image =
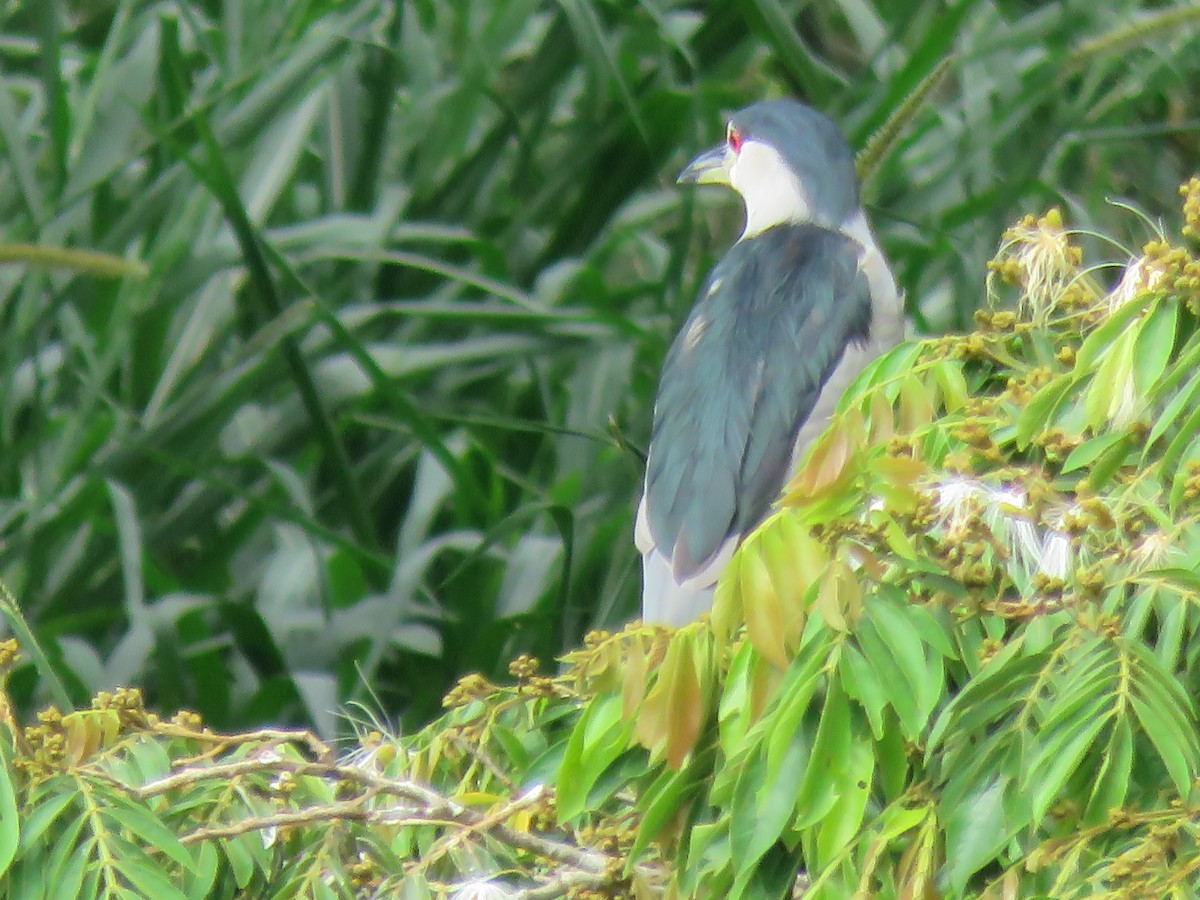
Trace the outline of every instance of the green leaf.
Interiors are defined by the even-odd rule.
[[[95,893],[88,894],[83,889],[84,880],[91,854],[91,844],[84,843],[77,846],[68,844],[67,849],[74,848],[60,870],[50,880],[51,891],[48,895],[49,900],[78,900],[82,897],[99,896]],[[93,877],[98,877],[98,869],[93,873]]]
[[[700,781],[701,775],[690,766],[676,772],[666,767],[639,799],[638,808],[643,814],[629,858],[631,862],[637,858],[677,813],[685,801],[691,797]]]
[[[930,761],[952,725],[957,733],[968,734],[975,730],[998,724],[1000,720],[1023,702],[1027,692],[1049,660],[1046,653],[1022,655],[1023,649],[1018,641],[1012,641],[992,657],[943,710],[936,719],[927,739],[926,761]]]
[[[145,897],[162,898],[162,900],[188,900],[187,895],[176,887],[170,875],[161,869],[145,854],[122,853],[120,867],[121,875],[130,881]]]
[[[786,757],[790,752],[793,735],[800,733],[803,721],[812,707],[812,697],[823,680],[822,676],[825,663],[823,653],[812,651],[823,648],[812,648],[794,661],[786,681],[777,691],[770,710],[762,719],[758,731],[766,735],[766,746],[767,778],[775,778]]]
[[[1061,471],[1065,474],[1090,465],[1094,460],[1115,444],[1124,440],[1127,436],[1123,431],[1113,430],[1099,435],[1086,441],[1072,450],[1063,463]]]
[[[1063,726],[1051,739],[1045,739],[1038,753],[1029,764],[1027,777],[1023,780],[1026,788],[1031,790],[1030,800],[1034,820],[1041,819],[1058,796],[1065,783],[1076,771],[1084,755],[1092,746],[1098,736],[1111,720],[1112,697],[1100,697],[1080,713],[1076,722]]]
[[[836,786],[845,776],[851,744],[854,739],[850,724],[850,709],[838,680],[831,680],[828,684],[825,701],[798,797],[795,802],[797,813],[793,827],[803,829],[819,822],[830,812],[838,798]]]
[[[174,832],[169,829],[149,810],[115,793],[109,802],[100,809],[100,815],[113,821],[118,828],[128,829],[137,840],[165,854],[187,871],[194,870],[195,862],[189,850],[179,841]]]
[[[962,372],[963,367],[961,360],[940,360],[930,371],[939,387],[943,406],[948,413],[954,413],[959,411],[965,406],[970,395],[970,390]]]
[[[1133,379],[1134,349],[1138,331],[1137,326],[1132,326],[1120,334],[1100,359],[1098,368],[1093,376],[1084,400],[1087,425],[1094,430],[1098,429],[1108,421],[1115,418],[1127,400],[1132,402],[1137,400]]]
[[[925,644],[920,631],[910,618],[911,605],[902,607],[883,601],[870,604],[869,615],[872,626],[876,626],[880,639],[877,643],[888,649],[913,693],[922,730],[936,703],[942,689],[940,665],[931,665],[924,651]]]
[[[11,778],[10,749],[5,739],[0,754],[0,879],[7,872],[12,864],[22,840],[20,822],[14,789]]]
[[[709,888],[713,887],[713,873],[718,872],[725,876],[724,880],[727,884],[731,879],[728,873],[732,872],[732,853],[729,838],[729,821],[725,818],[716,822],[697,822],[691,826],[687,836],[686,868],[678,876],[679,887],[683,896],[696,896],[700,890],[699,886],[702,880]]]
[[[795,732],[784,755],[783,764],[773,777],[768,777],[765,762],[761,757],[742,767],[730,815],[730,843],[733,854],[735,883],[743,883],[747,881],[761,859],[779,838],[797,806],[798,794],[806,772],[812,767],[808,741]]]
[[[1121,715],[1116,720],[1092,787],[1083,821],[1094,824],[1108,821],[1111,810],[1119,807],[1124,803],[1129,790],[1134,756],[1133,733],[1129,718]]]
[[[1180,467],[1181,459],[1185,449],[1190,448],[1197,439],[1197,435],[1200,430],[1200,404],[1193,409],[1181,424],[1178,432],[1170,442],[1162,454],[1160,466],[1163,471],[1170,472]]]
[[[943,875],[952,894],[962,895],[971,876],[996,858],[1011,836],[1005,809],[1005,796],[1010,781],[1006,776],[995,776],[961,801],[941,810],[946,836],[946,862]]]
[[[718,708],[718,738],[721,749],[728,757],[735,754],[751,725],[751,686],[756,666],[765,663],[749,641],[743,641],[737,649],[729,665],[724,687],[720,696]]]
[[[1076,375],[1066,374],[1056,378],[1040,388],[1022,410],[1017,420],[1015,436],[1017,448],[1023,450],[1028,447],[1033,437],[1041,432],[1052,422],[1056,411],[1078,379]]]
[[[250,842],[257,840],[261,848],[261,839],[254,835],[241,835],[223,843],[223,851],[230,864],[238,888],[243,890],[252,882],[256,869],[256,850]]]
[[[20,847],[22,854],[28,853],[40,840],[46,832],[77,796],[73,793],[63,789],[49,794],[42,802],[38,803],[26,817],[21,832],[21,840]]]
[[[854,636],[876,675],[876,681],[884,689],[889,705],[895,710],[908,739],[917,740],[927,723],[922,715],[919,698],[913,679],[918,679],[915,669],[905,672],[888,643],[868,620],[859,623]],[[924,680],[924,669],[923,664],[919,680]],[[905,653],[905,660],[911,660],[911,653]]]
[[[1183,387],[1172,398],[1155,420],[1147,437],[1143,465],[1150,457],[1151,448],[1171,427],[1179,416],[1186,410],[1195,408],[1200,400],[1200,369],[1198,369]]]
[[[1179,305],[1172,299],[1160,299],[1154,306],[1147,320],[1140,330],[1134,352],[1134,373],[1136,386],[1140,396],[1145,397],[1153,394],[1158,382],[1171,360],[1171,353],[1175,342]]]
[[[73,898],[80,897],[79,886],[84,876],[84,869],[91,856],[94,842],[81,836],[87,817],[79,814],[65,823],[55,837],[45,868],[45,881],[55,889],[54,897]]]
[[[1077,377],[1089,378],[1093,376],[1096,365],[1102,354],[1108,352],[1113,344],[1123,336],[1129,323],[1143,314],[1146,307],[1144,302],[1135,301],[1124,304],[1106,318],[1101,326],[1087,336],[1076,353],[1074,371]]]
[[[832,863],[835,857],[858,833],[862,825],[873,784],[875,765],[875,748],[872,743],[856,735],[850,746],[843,777],[838,783],[838,800],[828,816],[821,822],[817,842],[816,871]]]
[[[1196,733],[1195,709],[1191,696],[1174,673],[1165,668],[1150,648],[1140,642],[1123,640],[1119,646],[1136,661],[1130,668],[1130,674],[1137,694],[1160,710],[1186,740],[1190,755],[1194,757],[1200,753],[1200,737]]]
[[[1136,695],[1132,695],[1129,699],[1140,725],[1153,744],[1169,774],[1180,796],[1187,797],[1195,770],[1194,755],[1188,752],[1186,737],[1179,732],[1168,718],[1162,715],[1159,710]]]
[[[1136,439],[1128,434],[1122,433],[1122,440],[1116,442],[1104,451],[1099,456],[1092,464],[1088,477],[1088,483],[1093,489],[1100,490],[1106,487],[1119,470],[1129,461],[1130,452],[1137,444]]]
[[[185,891],[190,900],[206,900],[212,893],[220,868],[221,859],[213,842],[203,842],[196,849],[196,867],[187,877]]]
[[[958,653],[952,641],[952,627],[944,622],[927,607],[909,603],[904,609],[904,614],[912,625],[918,630],[923,641],[947,659],[958,659]],[[944,609],[939,609],[938,613],[943,618],[948,618]]]
[[[873,733],[877,739],[882,736],[884,724],[883,712],[887,702],[885,691],[879,680],[877,673],[858,650],[853,645],[847,645],[842,649],[839,660],[839,671],[844,689],[847,695],[858,702],[865,712]]]
[[[589,792],[603,773],[629,745],[633,729],[634,718],[624,719],[622,708],[622,698],[616,694],[595,699],[585,710],[572,731],[558,774],[556,786],[556,807],[560,822],[570,822],[586,811]]]

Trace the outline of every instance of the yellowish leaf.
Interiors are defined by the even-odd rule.
[[[838,560],[833,567],[837,570],[838,584],[838,598],[842,613],[847,620],[852,623],[861,615],[863,604],[863,597],[862,588],[856,573],[847,560],[843,558]]]
[[[902,381],[899,396],[900,422],[899,429],[901,433],[909,434],[931,422],[935,413],[931,389],[914,375],[910,374]]]
[[[912,484],[928,472],[928,466],[923,460],[900,456],[883,455],[872,463],[871,468],[872,472],[882,476],[893,483],[907,485]]]
[[[742,613],[741,594],[738,582],[738,567],[737,563],[726,566],[718,581],[715,591],[713,607],[710,616],[711,627],[718,642],[723,646],[727,644],[731,636],[742,621]]]
[[[653,758],[660,758],[666,744],[668,724],[666,720],[666,711],[669,700],[667,686],[673,677],[676,658],[669,651],[662,665],[657,672],[657,677],[642,703],[638,711],[633,733],[633,739],[648,750]]]
[[[668,679],[664,668],[664,676],[667,686],[667,713],[666,755],[668,766],[678,770],[695,745],[708,712],[702,694],[699,674],[697,670],[693,644],[699,631],[693,628],[680,630],[673,638],[667,656],[668,663],[675,656],[676,662]]]
[[[760,552],[779,600],[786,641],[787,637],[802,630],[807,614],[804,595],[812,576],[806,576],[796,550],[796,542],[807,537],[803,529],[792,517],[785,514],[769,527],[764,529],[759,542]]]
[[[876,443],[884,442],[895,434],[894,409],[884,390],[878,389],[872,392],[869,404],[870,428],[870,443]]]
[[[786,624],[783,605],[762,556],[760,538],[744,546],[739,553],[739,583],[748,636],[755,648],[780,668],[786,668],[790,661],[785,649]]]
[[[694,667],[697,673],[701,702],[706,718],[712,706],[716,681],[716,645],[710,629],[695,623],[691,628],[694,633],[692,639],[692,651]]]
[[[466,806],[484,809],[490,808],[504,799],[503,795],[499,795],[491,792],[470,791],[456,794],[454,799]]]
[[[804,464],[788,486],[783,501],[784,505],[792,505],[831,490],[847,473],[853,460],[865,442],[864,425],[861,413],[856,409],[851,409],[838,419],[816,443]]]
[[[839,574],[836,566],[829,566],[824,570],[815,603],[818,612],[829,627],[837,631],[844,632],[848,630],[848,623],[843,612],[839,595],[840,583]]]
[[[807,597],[811,586],[817,581],[828,561],[828,556],[824,547],[796,517],[785,513],[781,517],[778,525],[785,550],[785,556],[790,566],[788,576],[791,582],[791,592],[783,594],[786,617],[785,645],[792,654],[798,646],[808,615]]]
[[[624,717],[628,719],[634,716],[645,698],[648,674],[648,668],[645,648],[639,638],[635,637],[627,642],[626,657],[624,667],[624,681],[622,687],[622,705]]]
[[[770,701],[774,696],[786,672],[780,669],[761,656],[754,656],[751,663],[749,694],[750,702],[750,721],[756,721],[760,718]]]
[[[931,373],[935,377],[942,405],[949,414],[960,410],[965,406],[970,394],[966,381],[962,373],[962,362],[958,360],[945,359],[938,362],[933,368]]]

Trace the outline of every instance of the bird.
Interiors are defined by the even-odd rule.
[[[746,209],[744,232],[707,275],[694,306],[672,342],[660,374],[642,492],[634,530],[643,570],[642,621],[672,626],[684,626],[711,609],[716,581],[741,542],[767,517],[808,444],[823,430],[844,390],[868,363],[899,342],[904,334],[903,299],[861,204],[854,155],[838,126],[822,112],[791,98],[756,102],[729,117],[724,141],[694,158],[676,178],[680,184],[724,184],[739,193]]]

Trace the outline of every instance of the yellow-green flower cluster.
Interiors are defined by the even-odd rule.
[[[1200,240],[1200,176],[1194,176],[1180,187],[1180,192],[1184,199],[1183,211],[1184,219],[1184,225],[1182,231],[1184,235],[1193,239]]]
[[[7,672],[15,665],[20,656],[20,648],[16,639],[10,638],[0,642],[0,672]]]
[[[122,731],[146,728],[150,723],[150,717],[145,708],[144,696],[140,690],[135,688],[119,688],[112,692],[101,691],[93,698],[91,706],[94,711],[110,710],[117,712]]]
[[[454,708],[465,705],[474,700],[480,700],[489,698],[498,691],[498,687],[479,673],[468,673],[462,677],[446,695],[443,700],[443,706],[447,708]]]
[[[1155,240],[1147,243],[1143,249],[1146,265],[1159,274],[1155,285],[1158,289],[1175,295],[1185,303],[1193,314],[1200,314],[1200,260],[1190,254],[1186,248],[1172,246],[1163,240]]]
[[[38,724],[25,729],[23,737],[27,752],[18,756],[14,760],[15,765],[35,778],[41,778],[63,769],[65,756],[66,734],[62,712],[56,707],[52,706],[38,713]]]

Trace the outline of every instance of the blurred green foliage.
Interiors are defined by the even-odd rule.
[[[0,897],[139,900],[400,898],[404,900],[765,900],[1086,898],[1191,900],[1200,867],[1200,488],[1200,175],[1185,184],[1183,235],[1164,228],[1110,290],[1099,282],[1058,210],[1017,222],[989,267],[993,308],[979,311],[974,332],[907,342],[873,363],[850,389],[773,514],[740,548],[719,583],[712,614],[679,630],[633,624],[616,633],[594,629],[550,677],[526,654],[510,662],[505,686],[470,673],[447,694],[444,716],[398,736],[362,709],[340,752],[311,732],[277,728],[222,734],[188,711],[165,717],[148,711],[140,691],[99,692],[87,710],[44,709],[29,726],[16,719],[6,684],[18,657],[18,640],[0,641]]]
[[[948,74],[872,175],[865,193],[920,330],[968,327],[999,233],[1018,213],[1060,202],[1073,224],[1115,237],[1098,255],[1121,262],[1150,230],[1110,198],[1162,214],[1199,156],[1197,8],[1118,2],[755,0],[698,7],[670,2],[293,0],[8,2],[0,5],[0,206],[6,265],[0,269],[0,567],[74,701],[118,684],[143,683],[159,708],[196,707],[212,725],[308,721],[330,735],[339,703],[362,698],[412,722],[428,718],[453,676],[472,669],[496,676],[521,651],[547,659],[577,643],[586,627],[632,617],[638,578],[630,531],[657,367],[704,271],[740,224],[731,197],[676,192],[672,176],[691,154],[721,135],[723,113],[762,96],[797,95],[835,116],[858,148],[942,60],[954,54]],[[117,274],[84,261],[20,248],[29,245],[99,251],[133,263]],[[44,703],[49,681],[28,663],[10,681],[17,703]]]

